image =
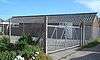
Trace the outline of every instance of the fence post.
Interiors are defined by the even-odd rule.
[[[83,46],[84,43],[83,38],[84,40],[83,33],[84,33],[83,30],[84,26],[83,21],[80,23],[80,29],[81,29],[80,33],[81,33],[80,45],[81,46]]]
[[[9,21],[9,37],[11,43],[11,19],[13,18],[10,18]]]
[[[45,32],[44,36],[45,34],[44,39],[44,51],[47,55],[47,37],[48,25],[47,27],[48,23],[48,17],[46,16],[44,16],[44,21],[45,29],[44,34]]]

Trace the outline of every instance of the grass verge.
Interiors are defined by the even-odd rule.
[[[93,42],[89,43],[88,44],[83,46],[79,49],[77,50],[81,50],[85,48],[89,48],[97,46],[99,43],[100,45],[100,37],[98,38],[96,38]]]

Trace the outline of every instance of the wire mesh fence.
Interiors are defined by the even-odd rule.
[[[48,29],[48,36],[47,41],[48,51],[52,51],[62,49],[64,49],[75,46],[79,46],[80,44],[80,39],[81,41],[80,37],[81,39],[81,34],[80,27],[70,26],[66,26],[62,27],[61,25],[61,27],[57,26],[59,27],[55,26],[51,26],[53,27],[49,26]],[[49,32],[50,32],[50,33],[49,34]]]
[[[32,16],[21,16],[13,17],[10,22],[11,28],[9,30],[9,35],[12,36],[21,36],[23,32],[24,33],[29,33],[32,37],[39,38],[38,40],[41,47],[45,49],[43,50],[47,50],[47,52],[50,51],[54,51],[62,49],[66,49],[76,47],[81,45],[79,44],[86,44],[92,40],[90,40],[93,36],[93,28],[92,24],[95,17],[95,13],[91,14],[93,13],[89,14],[73,14],[57,15],[48,15]],[[80,24],[83,23],[83,27],[81,29]],[[14,40],[14,39],[15,38],[11,39]]]

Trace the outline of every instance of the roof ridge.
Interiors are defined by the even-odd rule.
[[[89,14],[97,14],[97,12],[94,12],[90,13],[77,13],[65,14],[52,14],[48,15],[50,14],[46,15],[35,15],[31,16],[33,15],[29,16],[12,16],[13,18],[20,17],[34,17],[47,16],[56,16],[69,15],[76,15]]]

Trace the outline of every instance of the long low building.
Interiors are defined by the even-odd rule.
[[[81,45],[86,44],[89,42],[91,42],[92,39],[97,37],[99,34],[97,33],[100,33],[99,28],[100,30],[99,25],[99,20],[96,14],[98,13],[77,13],[75,14],[64,14],[48,15],[44,15],[28,16],[15,16],[10,19],[9,20],[10,22],[9,26],[10,24],[9,29],[10,27],[9,32],[8,30],[10,36],[20,36],[24,33],[30,34],[33,37],[40,37],[40,40],[39,41],[43,48],[44,48],[45,52],[51,52],[58,51],[64,49],[76,47]]]

